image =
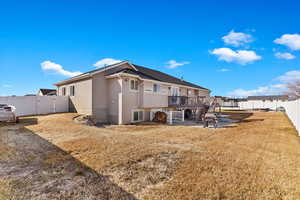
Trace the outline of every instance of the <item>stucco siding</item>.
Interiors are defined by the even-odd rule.
[[[104,73],[100,73],[93,76],[93,107],[93,116],[98,120],[102,122],[108,122],[108,102],[109,98],[108,91],[108,82],[106,78],[104,77]]]
[[[141,104],[141,100],[140,96],[142,93],[143,87],[141,83],[143,82],[139,81],[139,90],[137,91],[132,91],[130,88],[130,79],[126,78],[124,78],[123,80],[122,78],[123,92],[123,113],[123,124],[127,124],[131,123],[132,119],[132,110],[140,108]]]
[[[120,123],[118,122],[119,114],[119,93],[123,92],[122,91],[121,86],[122,82],[117,78],[112,78],[114,79],[108,79],[107,82],[108,88],[107,86],[108,92],[108,121],[111,123],[116,124]]]
[[[210,92],[208,91],[199,90],[198,96],[209,96],[210,94]]]
[[[79,113],[80,114],[92,115],[92,79],[86,79],[88,80],[83,80],[64,85],[58,87],[58,95],[61,96],[63,95],[62,90],[64,88],[66,88],[66,92],[65,96],[69,96],[70,96],[70,107],[70,109],[75,108],[75,111]],[[70,94],[70,87],[74,85],[75,91],[75,95],[71,97]]]
[[[144,87],[141,94],[143,100],[142,103],[142,107],[145,108],[168,107],[168,94],[169,93],[168,89],[168,85],[159,84],[160,88],[158,92],[154,92],[153,89],[153,82],[148,81],[144,81],[143,83],[143,87]]]

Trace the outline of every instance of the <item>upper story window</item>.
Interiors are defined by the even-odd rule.
[[[75,86],[70,86],[70,96],[75,96]]]
[[[66,88],[64,86],[62,89],[62,95],[65,96],[66,94]]]
[[[153,92],[159,92],[160,90],[160,85],[156,84],[153,84]]]
[[[138,80],[136,80],[132,79],[131,81],[130,79],[130,89],[133,90],[138,91]]]

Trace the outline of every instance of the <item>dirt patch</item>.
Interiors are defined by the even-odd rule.
[[[112,168],[109,168],[103,171],[103,174],[108,175],[110,180],[125,189],[125,190],[135,194],[138,198],[142,198],[145,191],[159,184],[162,184],[166,181],[170,179],[176,167],[176,164],[179,158],[179,156],[176,151],[169,151],[167,152],[162,152],[158,154],[152,155],[148,155],[138,160],[128,162],[117,166]]]
[[[123,132],[140,132],[150,130],[156,129],[160,129],[160,128],[164,127],[164,125],[158,124],[153,125],[153,123],[150,124],[152,125],[146,125],[142,124],[138,125],[122,125],[118,126],[114,125],[108,126],[106,128],[114,131]]]
[[[30,131],[25,129],[20,129],[25,132],[20,133],[17,131],[13,132],[9,131],[1,132],[1,137],[7,137],[9,142],[5,144],[11,149],[18,153],[13,157],[6,159],[0,159],[0,190],[3,198],[14,199],[77,199],[135,199],[135,197],[110,181],[105,177],[76,159],[69,154]],[[18,142],[16,146],[12,141]]]

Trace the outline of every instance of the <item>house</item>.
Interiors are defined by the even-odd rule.
[[[239,102],[246,101],[246,99],[242,98],[232,98],[220,96],[215,96],[216,101],[220,106],[225,108],[227,107],[231,108],[240,106],[239,105]]]
[[[60,96],[69,96],[70,100],[70,109],[81,114],[91,115],[98,120],[102,122],[107,122],[115,124],[128,124],[137,122],[150,120],[151,111],[156,110],[170,110],[183,109],[192,106],[196,106],[200,104],[202,99],[209,96],[210,90],[166,74],[159,71],[133,64],[127,61],[123,61],[115,64],[84,73],[66,80],[56,83],[58,94]]]
[[[55,96],[56,94],[56,90],[54,89],[39,89],[38,93],[36,94],[39,96]]]
[[[289,101],[289,96],[287,95],[266,95],[264,96],[248,96],[245,102],[240,102],[239,105],[242,109],[268,109],[275,110],[283,106],[285,102]]]
[[[271,102],[276,101],[286,101],[290,98],[289,97],[288,95],[270,95],[268,96],[248,96],[247,100],[250,101],[260,101],[264,102],[269,101]]]

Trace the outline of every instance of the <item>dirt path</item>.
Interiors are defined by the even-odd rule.
[[[75,124],[72,120],[73,114],[63,114],[34,117],[22,119],[20,125],[0,126],[0,199],[148,199],[252,199],[300,199],[300,144],[300,140],[287,118],[281,113],[231,113],[233,119],[242,119],[243,121],[230,127],[217,129],[206,129],[195,127],[153,125],[145,126],[113,126],[105,128],[97,128]]]

